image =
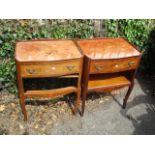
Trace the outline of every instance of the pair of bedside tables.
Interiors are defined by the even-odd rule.
[[[107,91],[109,92],[115,89],[127,86],[129,87],[123,103],[123,107],[125,108],[127,100],[132,90],[134,83],[134,79],[141,57],[140,52],[132,45],[126,40],[122,38],[96,38],[98,39],[72,40],[43,40],[21,41],[17,42],[16,46],[15,61],[16,59],[17,74],[20,102],[21,108],[24,115],[24,120],[27,120],[27,114],[25,106],[25,102],[26,98],[37,97],[45,97],[52,98],[65,95],[72,93],[76,93],[77,97],[76,102],[74,105],[74,111],[76,112],[79,107],[80,100],[82,97],[82,102],[81,115],[85,114],[84,113],[86,96],[88,92],[102,92]],[[62,88],[58,88],[50,90],[29,90],[25,91],[24,88],[23,78],[35,78],[37,77],[77,78],[77,82],[75,86],[70,85]]]

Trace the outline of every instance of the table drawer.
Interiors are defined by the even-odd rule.
[[[36,63],[26,63],[21,65],[21,75],[24,77],[38,77],[39,75],[39,77],[43,76],[42,77],[57,75],[62,75],[76,73],[80,72],[82,64],[80,63],[82,63],[81,59],[76,59],[78,60],[59,61],[55,62],[46,62],[42,63],[44,62]]]
[[[132,70],[137,68],[140,60],[140,57],[132,57],[130,58],[115,59],[103,60],[92,60],[90,66],[90,73],[106,73],[119,72],[123,71]]]

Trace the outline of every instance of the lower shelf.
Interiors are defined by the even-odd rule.
[[[77,92],[77,88],[75,87],[70,86],[70,87],[61,88],[50,90],[30,90],[25,92],[24,95],[26,97],[47,97],[52,98],[60,96],[66,95],[73,92]]]
[[[110,77],[102,78],[104,77],[100,78],[91,78],[88,83],[88,90],[89,92],[94,91],[98,92],[103,91],[111,91],[111,90],[127,86],[128,86],[132,83],[124,76],[119,76],[115,77]]]

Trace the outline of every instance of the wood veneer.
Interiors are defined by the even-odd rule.
[[[74,108],[74,112],[76,112],[78,107],[79,102],[81,93],[81,80],[83,60],[83,56],[81,52],[76,45],[73,40],[54,40],[44,39],[46,40],[41,40],[21,41],[17,42],[16,47],[15,56],[17,71],[18,86],[19,90],[20,103],[22,111],[24,115],[24,119],[26,122],[27,118],[27,113],[25,105],[25,102],[26,98],[31,97],[46,97],[53,98],[69,94],[70,93],[76,93],[77,97],[76,102]],[[77,78],[77,86],[71,86],[49,90],[30,90],[24,91],[24,86],[23,79],[26,78],[36,78],[36,77],[40,78],[41,77],[46,77],[69,78]]]
[[[82,115],[84,114],[85,104],[87,93],[92,92],[103,92],[107,91],[109,92],[115,89],[118,89],[122,87],[128,86],[128,90],[124,99],[123,106],[124,109],[126,106],[127,100],[133,88],[135,75],[139,65],[141,57],[141,54],[137,48],[125,39],[123,38],[95,38],[93,39],[89,39],[77,40],[77,44],[82,51],[84,55],[83,73],[82,78]]]

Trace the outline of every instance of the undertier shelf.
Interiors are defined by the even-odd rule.
[[[89,92],[94,91],[98,92],[103,91],[111,91],[111,90],[127,86],[128,86],[132,83],[124,76],[110,77],[103,77],[105,76],[101,77],[103,76],[96,78],[95,77],[91,77],[88,83],[88,90]]]
[[[77,92],[77,88],[72,86],[68,86],[70,87],[61,88],[50,90],[29,90],[24,93],[24,96],[27,97],[31,98],[32,97],[43,97],[52,98],[61,96],[66,95],[73,92]]]

